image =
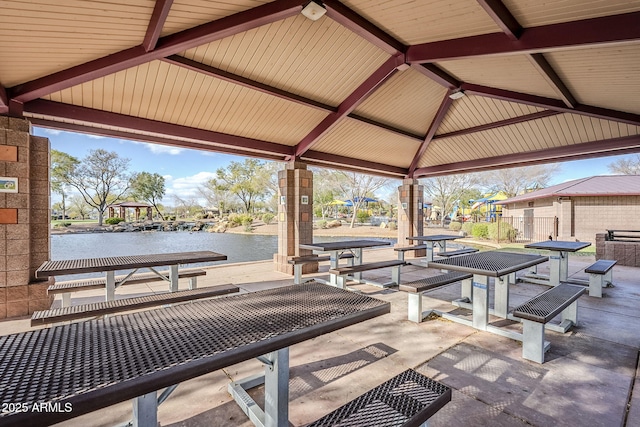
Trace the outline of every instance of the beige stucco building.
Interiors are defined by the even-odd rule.
[[[595,243],[596,233],[604,233],[608,230],[640,230],[640,175],[617,175],[613,176],[599,176],[577,179],[502,201],[504,217],[521,217],[526,222],[527,218],[557,217],[557,239],[587,241]]]

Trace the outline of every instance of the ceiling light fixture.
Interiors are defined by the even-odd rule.
[[[462,89],[458,89],[454,91],[449,95],[449,98],[454,100],[459,99],[465,96],[465,94],[463,90]]]
[[[311,0],[302,10],[302,14],[310,20],[315,21],[322,17],[327,11],[320,1]]]

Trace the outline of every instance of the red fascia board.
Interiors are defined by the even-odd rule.
[[[122,128],[164,135],[180,137],[220,144],[234,148],[265,152],[273,155],[288,156],[292,154],[293,147],[255,139],[167,123],[98,110],[45,100],[34,100],[24,105],[24,111],[29,113],[78,121]]]
[[[636,153],[640,153],[640,135],[582,143],[536,151],[458,162],[416,169],[413,174],[415,178],[445,175],[515,167],[537,164],[563,162],[563,161],[584,159]]]
[[[153,50],[155,47],[159,38],[174,0],[156,0],[156,2],[142,45],[147,52]]]
[[[518,40],[511,40],[502,33],[496,33],[432,42],[410,46],[407,50],[407,63],[427,63],[489,55],[525,53],[532,53],[555,50],[563,48],[640,40],[640,12],[629,13],[534,27],[524,29]]]
[[[159,39],[156,48],[147,53],[142,45],[134,47],[64,70],[49,75],[14,87],[12,91],[12,98],[22,102],[28,102],[49,94],[95,79],[154,60],[159,59],[208,43],[293,16],[301,11],[302,7],[299,0],[280,0],[251,9],[171,35]]]

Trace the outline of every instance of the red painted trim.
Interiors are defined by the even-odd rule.
[[[263,152],[284,157],[292,154],[293,147],[239,136],[210,131],[119,114],[45,100],[35,100],[25,104],[25,113],[61,118],[88,123],[117,127],[169,136],[186,138],[219,144],[238,149]]]
[[[525,28],[518,41],[510,40],[501,33],[495,33],[440,41],[411,46],[407,49],[407,63],[429,63],[441,61],[489,55],[523,53],[534,53],[546,50],[554,50],[560,48],[640,40],[640,11],[630,13],[582,20],[535,27]]]
[[[396,178],[405,176],[408,171],[404,168],[384,164],[327,153],[309,150],[299,158],[304,162],[311,164],[320,164],[351,171],[354,169],[364,170],[376,175],[388,176]]]
[[[154,49],[157,43],[164,25],[173,3],[173,0],[156,0],[153,12],[142,44],[145,51],[148,52]]]
[[[372,44],[392,55],[396,55],[400,53],[404,54],[407,48],[404,44],[394,38],[377,27],[337,0],[324,0],[324,4],[327,10],[327,16],[360,36]]]
[[[375,126],[400,136],[406,137],[422,142],[424,139],[424,137],[407,131],[390,126],[386,124],[382,123],[351,113],[347,116],[353,119],[370,125]]]
[[[572,160],[576,160],[634,153],[640,153],[640,136],[630,136],[605,140],[582,143],[536,151],[478,159],[415,169],[414,177],[426,177],[506,168],[536,164],[562,162]]]
[[[465,135],[502,127],[539,119],[556,115],[561,113],[557,111],[546,110],[526,115],[515,117],[499,121],[451,132],[444,134],[437,135],[433,137],[434,140]]]
[[[61,71],[26,83],[15,87],[12,91],[13,98],[21,102],[28,102],[55,92],[129,68],[187,50],[191,48],[217,40],[293,16],[300,12],[302,8],[300,0],[279,0],[251,9],[171,35],[159,39],[155,50],[146,53],[141,45]]]
[[[522,26],[518,22],[501,0],[477,0],[478,3],[500,28],[502,32],[506,34],[508,38],[514,41],[518,39],[523,30]]]
[[[449,96],[452,92],[452,90],[448,90],[444,97],[423,141],[415,155],[408,169],[408,176],[412,177],[419,161],[426,151],[440,125],[446,116],[453,101]]]
[[[350,113],[374,91],[397,71],[397,67],[403,64],[402,55],[398,55],[390,58],[368,78],[352,93],[341,103],[336,112],[330,114],[323,120],[306,136],[297,145],[295,151],[295,156],[298,157],[305,153],[314,144],[327,132],[336,125],[339,120]]]
[[[433,64],[412,64],[411,67],[415,70],[429,78],[435,82],[448,89],[455,89],[460,87],[461,82],[438,67]]]
[[[578,103],[573,95],[546,59],[543,54],[532,54],[527,56],[531,63],[554,90],[565,104],[568,108],[575,108]]]
[[[579,104],[572,108],[567,107],[562,101],[551,98],[542,97],[483,86],[463,83],[461,87],[465,93],[497,99],[510,102],[515,102],[566,113],[570,113],[608,120],[620,122],[636,126],[640,126],[640,115],[597,107]]]

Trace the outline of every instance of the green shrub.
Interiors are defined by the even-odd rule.
[[[395,222],[389,222],[388,224],[388,228],[391,230],[397,230],[397,223]]]
[[[320,228],[324,229],[328,228],[328,221],[324,220],[320,220],[316,222],[317,227]]]
[[[475,223],[472,228],[472,234],[474,238],[487,239],[488,237],[488,224],[486,223]]]
[[[54,228],[65,228],[70,226],[72,224],[69,222],[58,222],[53,225]]]
[[[452,221],[449,225],[449,229],[453,231],[459,231],[462,229],[462,225],[461,223],[456,221]]]
[[[467,236],[472,235],[472,231],[474,224],[475,223],[470,222],[466,222],[462,224],[462,230]]]
[[[125,220],[123,218],[115,217],[110,217],[112,218],[107,218],[105,221],[106,224],[112,225],[116,225]]]
[[[266,213],[262,215],[262,220],[265,224],[269,225],[273,220],[275,217],[276,216],[270,213]]]
[[[239,214],[233,213],[229,215],[228,220],[231,226],[234,227],[241,226],[248,222],[252,223],[253,222],[253,218],[251,215],[247,214]]]
[[[247,215],[243,218],[242,223],[243,228],[244,226],[244,231],[249,232],[250,232],[254,229],[252,227],[253,218],[250,216]]]
[[[497,222],[489,224],[488,229],[488,235],[489,239],[497,241],[507,241],[512,242],[516,240],[517,231],[509,224],[505,222]]]
[[[370,219],[370,215],[365,211],[359,211],[356,215],[357,222],[361,224],[366,222]]]

